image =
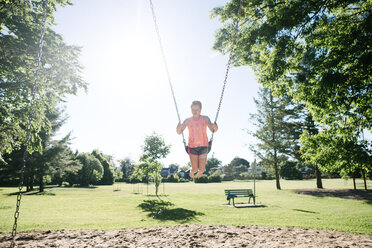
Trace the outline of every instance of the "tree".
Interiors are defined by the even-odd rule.
[[[140,159],[141,161],[145,161],[148,157],[149,158],[153,160],[158,160],[164,158],[169,154],[170,150],[170,145],[166,145],[163,138],[159,135],[154,132],[153,134],[145,137],[145,139],[144,144],[142,148],[143,152]]]
[[[121,170],[123,173],[123,178],[128,178],[133,174],[134,168],[134,162],[128,157],[121,160],[120,161],[120,166]]]
[[[371,129],[371,109],[370,84],[372,77],[372,64],[369,62],[372,54],[369,48],[372,41],[371,30],[372,10],[372,2],[363,0],[339,1],[333,0],[311,1],[304,0],[290,1],[278,1],[261,0],[257,1],[245,1],[242,11],[241,23],[234,60],[235,65],[249,65],[253,67],[258,76],[259,82],[273,90],[274,94],[289,94],[297,101],[303,102],[310,111],[317,121],[328,124],[335,123],[342,123],[345,116],[356,128],[361,125],[365,128]],[[222,7],[213,9],[212,17],[218,17],[225,25],[217,32],[214,48],[223,53],[227,53],[233,31],[233,25],[227,21],[231,18],[235,19],[240,0],[234,0]]]
[[[119,181],[123,179],[123,173],[121,169],[119,168],[115,168],[114,171],[114,179],[115,181]]]
[[[88,153],[82,153],[77,156],[77,160],[78,159],[82,165],[82,169],[78,172],[79,182],[81,186],[89,186],[89,184],[95,184],[99,182],[103,175],[103,167],[98,159],[94,156]]]
[[[26,125],[30,111],[30,95],[34,84],[36,59],[38,49],[43,16],[43,1],[32,1],[20,0],[18,1],[0,1],[0,8],[0,158],[6,153],[19,149],[25,140],[26,132]],[[53,31],[51,27],[54,23],[53,15],[58,5],[65,6],[71,3],[67,0],[50,0],[49,5],[43,51],[34,107],[34,119],[32,123],[31,137],[29,148],[30,154],[34,151],[42,152],[41,130],[48,132],[52,126],[46,115],[46,109],[63,101],[68,94],[76,94],[79,88],[86,88],[86,84],[80,76],[81,68],[78,59],[80,52],[80,47],[65,45],[62,36]]]
[[[114,175],[114,171],[109,162],[107,156],[106,156],[97,150],[93,150],[92,153],[93,156],[98,159],[103,167],[103,175],[98,184],[105,185],[110,185],[114,184],[114,179],[115,181]]]
[[[45,112],[45,114],[51,126],[47,130],[42,127],[37,135],[40,137],[41,147],[42,151],[35,151],[28,155],[27,164],[24,177],[24,183],[27,187],[27,191],[33,190],[34,183],[39,182],[39,191],[43,192],[46,178],[51,177],[56,180],[59,185],[62,185],[63,180],[66,179],[66,172],[75,172],[82,166],[76,161],[72,152],[69,147],[70,138],[70,134],[68,134],[60,140],[53,140],[54,137],[66,119],[63,115],[63,110],[56,108],[51,102]],[[4,154],[4,160],[9,165],[4,168],[4,176],[9,178],[8,183],[12,184],[19,183],[19,176],[22,164],[24,146],[22,146],[18,149],[14,150],[9,154]],[[15,182],[10,182],[11,179]]]
[[[271,90],[266,88],[260,88],[259,93],[259,99],[254,100],[257,107],[257,113],[250,116],[255,121],[254,124],[258,129],[254,132],[248,132],[260,141],[255,146],[251,145],[250,148],[261,160],[262,164],[266,166],[274,169],[276,181],[276,188],[281,190],[279,178],[279,166],[281,162],[287,159],[286,153],[287,155],[289,152],[289,148],[292,143],[291,135],[289,137],[288,126],[285,119],[293,112],[286,107],[290,105],[290,98],[278,98],[274,97]]]
[[[302,179],[302,175],[301,171],[297,168],[298,166],[298,162],[294,161],[284,161],[280,167],[280,175],[282,178],[291,180],[298,179]]]
[[[234,166],[238,166],[242,165],[246,167],[247,170],[250,166],[250,163],[246,160],[242,158],[238,157],[235,157],[230,163],[230,165]]]
[[[358,168],[368,171],[372,171],[372,155],[372,142],[344,139],[333,135],[324,131],[320,132],[315,135],[310,135],[306,130],[301,137],[301,142],[303,145],[301,149],[304,158],[310,163],[319,165],[323,170],[332,173],[336,172],[340,173],[345,177],[350,173],[354,172]]]
[[[62,186],[63,182],[68,181],[68,178],[74,176],[72,175],[77,176],[78,172],[82,167],[82,165],[68,146],[64,144],[61,144],[62,148],[62,150],[57,160],[58,162],[53,165],[50,170],[51,170],[51,174],[58,185],[58,186]]]
[[[143,151],[140,160],[141,163],[135,168],[134,174],[145,175],[147,183],[150,176],[154,178],[155,185],[156,195],[158,195],[158,188],[161,181],[161,177],[160,172],[162,168],[161,164],[158,160],[165,157],[169,154],[170,150],[170,146],[165,144],[164,139],[159,135],[154,132],[152,135],[145,137],[144,146],[142,147]]]
[[[155,160],[148,158],[147,159],[140,162],[139,164],[135,165],[133,175],[132,173],[132,178],[136,178],[141,180],[145,179],[147,184],[149,182],[149,178],[152,178],[155,184],[155,192],[157,196],[158,194],[158,189],[161,182],[161,178],[160,172],[162,168],[162,167],[161,163],[160,163]]]
[[[242,19],[235,52],[234,65],[251,65],[258,77],[259,82],[265,87],[270,88],[275,96],[287,95],[292,97],[296,103],[303,103],[310,112],[315,121],[321,124],[327,133],[339,140],[356,144],[347,147],[351,149],[356,146],[364,146],[359,134],[364,129],[372,130],[371,93],[372,66],[370,62],[372,55],[370,45],[372,41],[371,29],[372,11],[372,2],[363,0],[340,1],[332,0],[310,1],[305,0],[287,1],[278,1],[260,0],[256,1],[245,1],[242,11]],[[234,0],[222,7],[213,9],[212,16],[220,18],[224,25],[216,34],[214,48],[223,53],[227,53],[230,44],[233,27],[227,20],[236,18],[239,0]]]
[[[322,184],[321,173],[321,172],[317,163],[312,163],[315,162],[310,160],[312,159],[306,159],[306,156],[303,156],[302,151],[303,152],[307,149],[304,149],[304,143],[302,143],[302,149],[300,153],[301,159],[300,161],[309,166],[314,168],[315,169],[315,173],[317,184],[317,188],[323,188]],[[304,130],[306,130],[306,134],[304,135],[314,135],[318,134],[319,131],[315,124],[315,123],[312,117],[311,113],[307,112],[305,116],[304,125]],[[304,142],[304,141],[305,140],[301,141]]]
[[[208,158],[207,157],[206,167],[206,171],[208,172],[213,168],[219,168],[217,167],[221,166],[222,163],[223,162],[214,157],[214,153],[213,152],[212,157]]]

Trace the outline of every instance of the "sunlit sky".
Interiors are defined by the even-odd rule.
[[[177,163],[183,166],[190,160],[184,150],[182,139],[175,131],[178,121],[160,52],[148,0],[112,0],[108,1],[86,0],[75,0],[73,6],[59,8],[55,16],[57,25],[53,28],[64,37],[66,43],[82,47],[81,64],[85,67],[81,75],[89,85],[88,92],[80,91],[78,95],[67,98],[66,109],[69,119],[59,133],[63,135],[71,131],[74,138],[71,147],[82,152],[90,152],[97,149],[118,159],[129,157],[136,162],[140,155],[145,136],[155,132],[163,136],[165,143],[171,145],[171,152],[163,162],[165,166],[171,163]],[[228,58],[212,50],[215,32],[221,25],[218,20],[209,18],[210,12],[214,7],[224,5],[227,1],[221,0],[205,1],[189,0],[185,1],[153,0],[173,84],[182,121],[191,116],[190,105],[193,100],[200,100],[203,104],[202,113],[214,120],[217,108]],[[252,162],[254,157],[246,145],[255,141],[243,130],[254,128],[248,116],[256,110],[252,97],[257,97],[258,85],[250,67],[231,68],[218,122],[219,130],[215,135],[212,153],[226,165],[236,156],[242,157]]]

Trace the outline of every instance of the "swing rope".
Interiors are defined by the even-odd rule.
[[[176,109],[177,115],[179,122],[180,124],[181,122],[181,120],[175,95],[168,67],[164,49],[162,43],[161,37],[160,35],[160,31],[157,23],[157,19],[155,14],[154,7],[152,0],[149,0],[151,10],[157,36],[159,44],[163,62],[166,72],[168,80],[172,95],[174,104]],[[183,131],[182,133],[182,137],[185,148],[186,147],[186,143]]]
[[[240,2],[237,17],[238,17],[235,23],[234,31],[227,66],[221,94],[219,103],[215,118],[214,123],[216,123],[218,118],[224,94],[230,68],[232,59],[233,52],[236,44],[236,39],[239,26],[239,23],[241,12],[243,0],[240,0]],[[172,84],[170,74],[168,68],[165,54],[162,42],[155,12],[154,7],[152,0],[149,0],[150,6],[155,27],[162,57],[166,72],[174,103],[178,118],[180,124],[181,120]],[[185,147],[187,147],[183,132],[182,133],[183,142]],[[211,138],[209,142],[210,146],[213,141],[214,134],[213,132]]]
[[[21,202],[23,185],[24,183],[24,175],[26,167],[26,161],[28,153],[28,148],[30,141],[31,132],[32,126],[32,122],[34,118],[34,111],[35,101],[37,89],[37,84],[39,76],[40,65],[41,63],[42,51],[44,43],[44,38],[45,32],[46,22],[48,7],[48,0],[45,0],[43,12],[42,28],[39,43],[39,48],[37,57],[37,61],[36,65],[35,70],[34,82],[32,90],[32,97],[30,103],[31,108],[28,120],[27,131],[26,137],[24,145],[25,145],[22,161],[21,173],[20,178],[20,182],[18,188],[19,190],[17,195],[17,199],[16,208],[14,216],[14,222],[12,230],[12,234],[11,248],[15,247],[15,240],[17,229],[17,220],[18,222],[20,212],[19,211]]]
[[[243,0],[240,0],[240,2],[237,17],[237,21],[236,19],[234,30],[232,42],[229,55],[226,71],[222,89],[219,103],[216,114],[214,122],[216,124],[219,114],[222,103],[223,98],[228,77],[229,72],[231,65],[232,58],[233,54],[236,44],[236,39],[239,27],[239,23],[240,19],[242,6]],[[214,136],[214,132],[212,132],[210,143],[214,142],[213,141]]]

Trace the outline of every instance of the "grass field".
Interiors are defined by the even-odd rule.
[[[156,196],[147,196],[146,185],[116,184],[112,186],[103,186],[88,188],[74,188],[62,187],[47,188],[45,194],[25,194],[22,199],[20,218],[18,224],[18,231],[61,229],[73,230],[80,229],[115,229],[135,227],[149,227],[162,225],[191,224],[261,225],[270,226],[288,226],[341,231],[346,232],[372,235],[372,204],[369,202],[330,197],[320,197],[296,194],[292,193],[291,189],[315,188],[315,180],[291,181],[281,180],[282,190],[275,190],[275,181],[257,181],[256,186],[257,202],[267,206],[259,208],[235,208],[226,206],[227,201],[224,195],[224,188],[253,188],[253,182],[230,182],[203,184],[185,183],[166,183],[164,194],[161,199],[174,204],[167,213],[154,218],[138,206],[146,200],[157,200]],[[2,187],[0,191],[0,232],[10,232],[12,226],[16,200],[16,188]],[[323,179],[324,188],[352,188],[352,180],[332,179]],[[154,193],[154,185],[149,185],[149,195]],[[362,189],[362,180],[357,180],[358,188]],[[148,202],[147,208],[151,208],[155,202]],[[246,201],[248,198],[238,198],[238,202]],[[372,181],[368,181],[368,187],[372,189]],[[159,192],[163,195],[163,185]]]

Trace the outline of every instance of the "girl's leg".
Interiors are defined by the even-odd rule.
[[[198,157],[198,167],[199,169],[198,178],[202,177],[203,174],[205,170],[207,158],[207,154],[205,154]]]
[[[198,166],[199,168],[198,163],[199,163],[198,160],[199,159],[198,156],[190,155],[191,168],[190,173],[190,177],[193,178],[194,178],[194,174],[198,171]]]

